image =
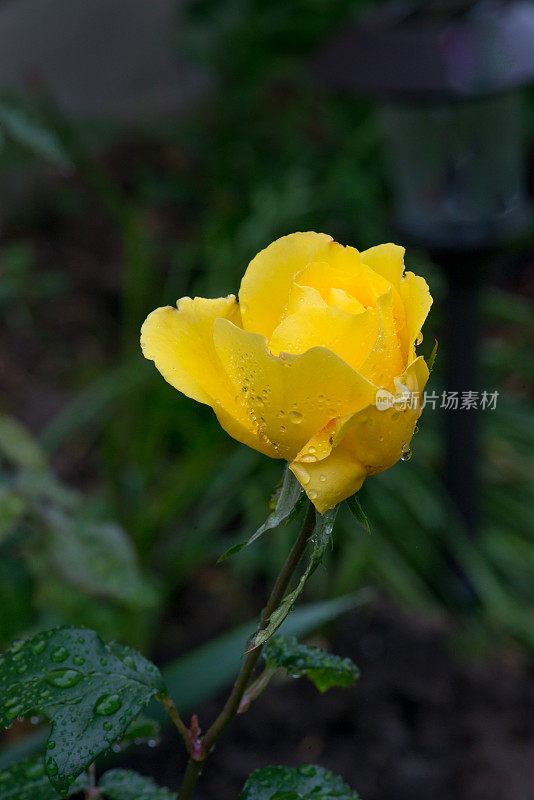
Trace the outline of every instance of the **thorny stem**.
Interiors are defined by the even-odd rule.
[[[207,732],[203,740],[202,757],[197,759],[190,757],[178,795],[178,800],[189,800],[196,786],[206,759],[220,736],[233,720],[239,711],[242,699],[246,691],[252,674],[261,654],[262,646],[259,646],[249,652],[244,662],[230,694],[221,712]],[[304,552],[315,523],[315,510],[311,502],[308,507],[305,519],[299,535],[276,581],[266,606],[262,612],[258,631],[262,630],[267,626],[269,618],[282,600],[292,576]]]

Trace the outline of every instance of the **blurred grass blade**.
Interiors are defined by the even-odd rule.
[[[47,469],[46,457],[39,445],[26,428],[14,419],[0,414],[0,454],[16,466],[25,469],[42,471]]]

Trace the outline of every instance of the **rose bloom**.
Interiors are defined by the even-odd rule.
[[[145,358],[152,359],[165,380],[188,397],[212,407],[222,427],[234,438],[270,457],[285,459],[320,514],[359,490],[365,478],[393,466],[407,451],[421,408],[422,393],[430,372],[422,356],[416,357],[416,344],[433,300],[424,279],[404,270],[404,248],[393,244],[378,245],[362,252],[339,244],[326,234],[310,232],[289,234],[272,243],[251,261],[242,279],[238,302],[234,295],[215,299],[182,297],[175,307],[156,308],[142,326],[141,343]]]

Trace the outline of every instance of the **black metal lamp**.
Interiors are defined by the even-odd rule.
[[[447,314],[447,389],[461,392],[477,389],[477,302],[482,254],[500,246],[525,229],[530,219],[525,178],[527,174],[519,89],[534,80],[534,3],[526,0],[462,0],[424,0],[420,2],[388,2],[363,21],[339,35],[319,54],[315,66],[317,76],[334,88],[373,97],[378,99],[391,178],[397,229],[406,240],[429,249],[446,270],[450,287]],[[475,413],[472,409],[446,413],[446,480],[451,495],[470,529],[476,526],[476,448]]]

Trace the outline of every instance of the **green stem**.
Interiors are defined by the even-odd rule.
[[[181,785],[178,796],[178,800],[189,800],[195,788],[204,765],[206,759],[220,736],[227,728],[238,713],[242,698],[245,693],[252,674],[261,655],[262,645],[248,653],[228,699],[219,715],[207,732],[203,740],[203,749],[204,755],[202,759],[196,759],[190,758]],[[311,502],[308,507],[305,519],[299,535],[279,575],[266,605],[262,612],[258,630],[262,630],[267,626],[269,618],[276,608],[280,605],[292,576],[306,548],[309,538],[313,531],[315,523],[315,510]]]

